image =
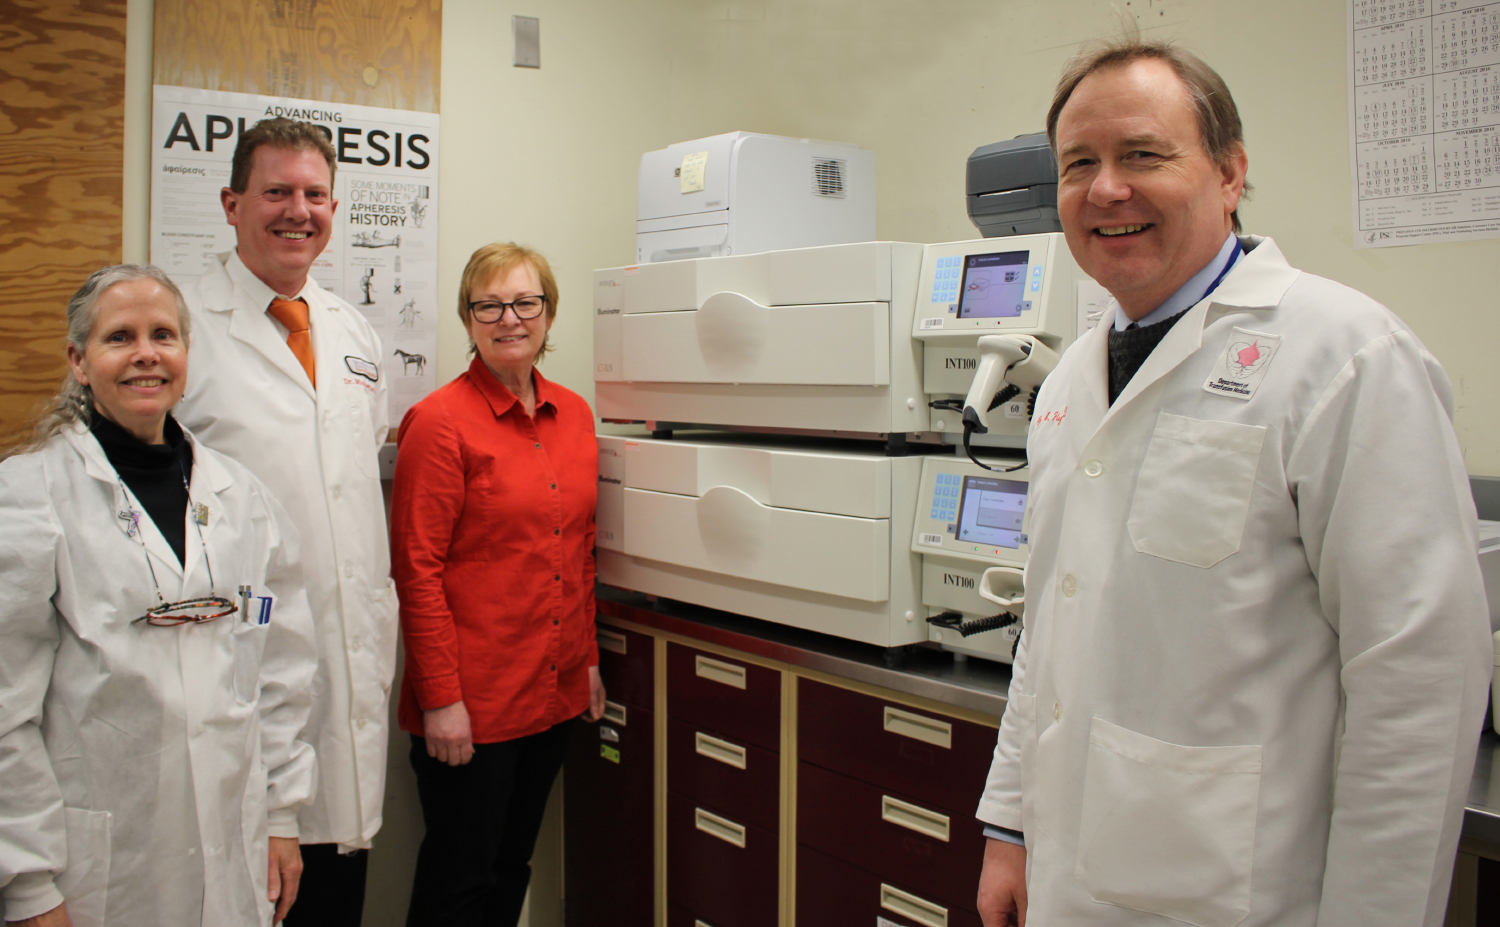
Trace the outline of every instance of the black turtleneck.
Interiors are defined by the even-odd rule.
[[[147,444],[96,411],[92,417],[91,430],[130,493],[161,532],[181,562],[185,562],[185,540],[188,498],[185,474],[191,474],[193,447],[170,414],[166,416],[163,432],[165,443],[160,445]]]
[[[1109,405],[1113,404],[1148,357],[1176,323],[1189,311],[1190,307],[1175,315],[1145,327],[1136,327],[1134,323],[1128,328],[1122,331],[1111,328],[1108,334],[1108,377]]]

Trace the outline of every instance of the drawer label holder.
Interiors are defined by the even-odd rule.
[[[948,927],[948,913],[946,908],[883,883],[880,886],[880,906],[926,927]]]
[[[747,769],[747,750],[743,747],[700,732],[695,732],[695,752],[707,758],[741,770]]]
[[[935,839],[949,843],[950,817],[884,794],[881,801],[881,816],[882,820]]]
[[[716,838],[742,849],[746,847],[747,832],[745,827],[700,808],[694,808],[694,824],[696,829]]]
[[[947,749],[951,749],[952,741],[952,727],[950,723],[887,705],[883,713],[883,726],[885,731],[917,740]]]

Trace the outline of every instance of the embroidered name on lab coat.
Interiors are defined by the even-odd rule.
[[[345,356],[346,365],[350,371],[373,382],[378,381],[379,375],[378,366],[369,360],[353,356]]]
[[[1248,401],[1254,394],[1279,349],[1281,336],[1256,332],[1234,327],[1203,388],[1208,392]]]

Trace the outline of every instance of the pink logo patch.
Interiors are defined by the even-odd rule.
[[[1258,339],[1250,343],[1240,342],[1230,346],[1226,360],[1230,375],[1237,379],[1243,379],[1254,373],[1268,359],[1269,354],[1262,350]]]

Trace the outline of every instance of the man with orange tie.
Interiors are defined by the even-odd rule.
[[[299,897],[285,923],[337,927],[360,924],[367,850],[380,827],[386,763],[388,698],[394,667],[398,604],[390,578],[387,531],[377,455],[388,429],[387,388],[379,339],[360,312],[310,279],[308,272],[329,241],[338,202],[332,197],[336,152],[316,125],[279,118],[261,121],[240,136],[221,201],[228,223],[236,229],[237,248],[218,257],[201,277],[183,289],[193,317],[191,370],[177,419],[207,444],[247,466],[274,492],[296,522],[301,542],[301,561],[320,646],[312,715],[304,739],[316,746],[319,775],[315,799],[296,816],[270,822],[271,837],[300,839],[301,863],[290,840],[279,879]]]

